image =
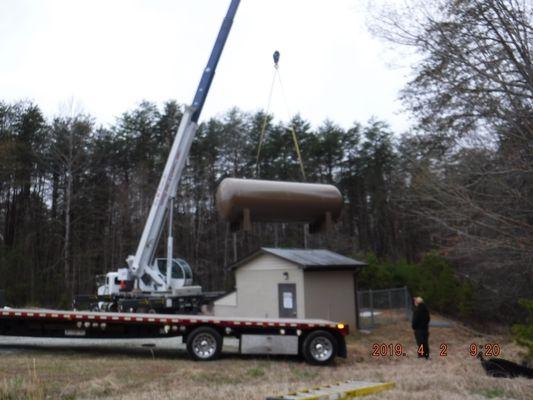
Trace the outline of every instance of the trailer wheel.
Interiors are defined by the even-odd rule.
[[[329,332],[323,330],[319,330],[310,333],[303,342],[302,351],[303,356],[306,362],[316,365],[326,365],[331,363],[334,359],[336,357],[338,344],[334,336]]]
[[[214,360],[219,357],[222,350],[223,338],[215,329],[208,327],[199,327],[194,330],[188,335],[187,342],[187,350],[189,354],[194,360],[201,361],[209,361]]]

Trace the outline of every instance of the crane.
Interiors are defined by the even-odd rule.
[[[177,185],[180,179],[198,125],[198,121],[215,73],[216,68],[231,28],[240,0],[232,0],[219,32],[207,64],[204,70],[191,105],[186,107],[176,134],[146,222],[135,255],[128,256],[127,260],[129,273],[138,281],[147,273],[152,281],[153,289],[157,290],[162,287],[169,290],[171,283],[172,258],[173,252],[172,221],[172,213]],[[159,269],[153,264],[154,256],[164,223],[166,215],[169,221],[169,234],[167,240],[167,257],[166,280],[162,279]]]
[[[105,275],[104,280],[100,282],[96,299],[99,305],[97,308],[117,306],[116,298],[128,297],[126,304],[132,305],[131,310],[136,309],[136,301],[130,296],[121,296],[122,293],[135,289],[146,294],[142,302],[150,304],[147,300],[155,298],[157,304],[166,304],[166,309],[173,309],[174,303],[181,304],[183,299],[176,299],[175,291],[189,285],[188,295],[197,295],[201,288],[192,286],[192,272],[190,266],[183,260],[173,258],[173,237],[172,230],[173,210],[177,187],[180,179],[198,126],[198,122],[226,41],[229,35],[240,0],[231,0],[214,45],[191,104],[186,106],[173,142],[138,245],[135,254],[127,257],[127,268],[121,268],[116,272],[111,272]],[[167,249],[166,258],[154,258],[165,223],[165,218],[168,222]],[[84,302],[94,300],[93,296],[77,296],[73,303],[75,308]],[[162,303],[157,294],[169,293]]]

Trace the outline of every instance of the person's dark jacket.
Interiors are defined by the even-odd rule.
[[[424,303],[420,303],[419,305],[415,307],[413,311],[412,324],[412,330],[427,330],[429,325],[430,317],[429,311]]]

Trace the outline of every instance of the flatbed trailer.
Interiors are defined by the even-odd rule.
[[[241,354],[277,354],[302,356],[309,364],[324,365],[331,363],[337,356],[345,358],[347,354],[345,337],[348,333],[348,325],[320,319],[302,319],[236,318],[199,315],[151,314],[75,311],[64,311],[44,309],[19,309],[5,308],[0,310],[0,335],[6,336],[69,338],[81,340],[85,338],[94,339],[120,339],[180,337],[187,346],[187,351],[194,360],[203,361],[214,360],[220,356],[224,337],[239,338],[239,350]]]

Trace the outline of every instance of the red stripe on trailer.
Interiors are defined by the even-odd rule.
[[[318,327],[338,330],[340,332],[344,334],[348,331],[345,327],[339,329],[338,325],[330,321],[314,320],[300,320],[290,321],[271,319],[242,319],[238,320],[226,319],[214,319],[213,317],[201,316],[191,319],[187,319],[175,318],[169,315],[150,315],[146,314],[126,315],[122,315],[115,313],[73,312],[56,312],[52,310],[36,310],[12,309],[10,310],[0,310],[0,316],[7,317],[24,318],[57,319],[84,321],[88,320],[95,321],[132,322],[136,323],[155,324],[189,325],[200,324],[210,324],[222,327],[269,327],[284,328],[289,327],[299,329],[313,329]]]

